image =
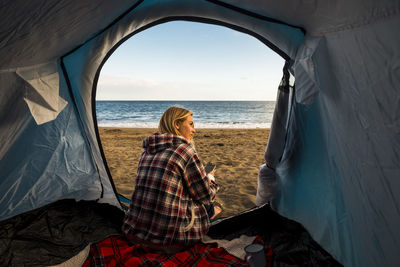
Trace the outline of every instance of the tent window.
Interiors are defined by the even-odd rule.
[[[254,37],[224,27],[199,23],[178,21],[161,24],[148,29],[133,36],[119,47],[104,65],[101,71],[97,87],[96,100],[96,111],[101,141],[109,170],[118,192],[129,199],[133,191],[138,161],[142,150],[141,145],[142,139],[156,130],[160,116],[167,107],[174,104],[182,105],[194,111],[194,119],[197,132],[195,138],[196,149],[204,162],[212,162],[217,165],[216,178],[222,189],[218,194],[217,199],[224,207],[223,216],[229,216],[254,207],[257,188],[258,167],[264,163],[264,154],[267,143],[277,92],[282,75],[283,59]]]

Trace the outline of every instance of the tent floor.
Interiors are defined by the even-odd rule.
[[[89,244],[98,242],[109,236],[120,233],[121,224],[125,213],[116,207],[106,204],[100,204],[93,201],[77,201],[68,199],[55,202],[41,208],[8,219],[0,223],[0,266],[45,266],[59,264],[78,254]],[[216,240],[232,240],[241,236],[260,236],[266,244],[273,248],[273,266],[342,266],[336,260],[317,243],[311,237],[301,224],[283,217],[271,210],[268,204],[232,217],[218,220],[213,223],[207,236]]]

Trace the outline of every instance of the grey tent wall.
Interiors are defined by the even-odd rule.
[[[45,107],[48,105],[45,96],[40,96],[32,86],[18,74],[21,70],[17,69],[13,71],[0,73],[0,76],[8,76],[9,84],[1,84],[8,85],[9,96],[1,99],[1,106],[8,110],[2,110],[2,114],[8,115],[12,120],[3,120],[1,125],[2,133],[9,140],[3,140],[2,147],[6,151],[1,155],[0,162],[1,175],[0,186],[0,216],[2,220],[64,198],[87,199],[95,199],[100,197],[100,184],[94,167],[90,150],[82,133],[82,129],[74,106],[69,104],[60,112],[55,120],[38,125],[35,121],[24,99],[27,98],[35,100]],[[60,97],[69,103],[72,102],[64,79],[61,72],[57,86]],[[31,68],[30,72],[39,75],[41,66]],[[51,63],[58,71],[62,70],[57,63]]]
[[[399,204],[400,200],[400,167],[399,163],[400,139],[399,107],[400,55],[400,35],[393,36],[392,30],[400,25],[399,15],[388,18],[380,18],[367,25],[359,25],[327,34],[319,40],[313,56],[319,92],[313,103],[307,105],[295,102],[294,115],[290,124],[288,142],[284,156],[277,169],[281,189],[278,210],[284,215],[299,221],[312,233],[313,237],[346,266],[397,266],[399,261],[398,248],[400,237],[398,229],[400,222]]]
[[[29,2],[17,0],[6,0],[1,2],[0,17],[1,21],[0,46],[1,61],[0,66],[0,200],[0,221],[64,198],[85,199],[100,199],[102,188],[98,173],[94,164],[92,153],[77,110],[74,105],[60,63],[60,57],[72,50],[92,37],[97,31],[115,19],[133,4],[131,0],[101,1],[91,4],[86,1],[75,1],[51,0],[38,2]],[[55,77],[48,83],[49,69]]]
[[[292,111],[294,95],[294,84],[291,84],[294,80],[289,70],[293,61],[286,61],[283,71],[283,76],[279,85],[271,127],[267,145],[264,155],[265,162],[259,167],[258,180],[258,184],[256,196],[256,205],[260,206],[267,203],[274,209],[276,208],[277,195],[279,190],[277,173],[276,172],[277,165],[281,162],[286,144],[286,140],[288,136],[288,128]]]

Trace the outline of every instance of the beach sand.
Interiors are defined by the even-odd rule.
[[[226,217],[234,215],[254,207],[256,195],[258,171],[259,166],[264,163],[264,154],[269,134],[269,129],[196,129],[195,140],[196,149],[200,157],[203,162],[212,162],[217,165],[215,174],[217,183],[221,186],[221,190],[217,193],[217,201],[222,204],[224,210],[220,217]],[[138,161],[142,151],[142,140],[147,136],[155,132],[157,129],[115,128],[99,128],[101,141],[111,175],[119,193],[130,199],[131,195],[133,191]]]

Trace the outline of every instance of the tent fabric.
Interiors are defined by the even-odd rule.
[[[59,96],[58,86],[59,76],[56,64],[48,64],[43,66],[35,67],[35,71],[29,68],[25,69],[21,68],[16,71],[17,75],[29,84],[26,88],[24,99],[37,125],[39,125],[54,120],[65,107],[68,103]]]
[[[344,266],[315,241],[304,227],[299,223],[284,217],[272,210],[270,206],[266,204],[235,216],[219,220],[212,224],[207,235],[211,238],[216,240],[220,239],[231,240],[238,238],[242,235],[253,236],[258,236],[263,241],[264,245],[272,249],[273,255],[272,266]]]
[[[338,254],[342,254],[341,262],[351,266],[369,266],[376,265],[395,266],[400,261],[395,249],[400,240],[396,230],[400,220],[398,209],[400,188],[398,182],[400,175],[398,151],[399,151],[398,124],[397,119],[390,120],[400,114],[395,110],[398,105],[398,68],[399,40],[398,36],[391,38],[392,30],[400,24],[399,16],[377,22],[369,26],[328,34],[319,42],[319,46],[313,56],[315,67],[318,71],[318,80],[321,90],[315,102],[310,107],[294,103],[294,117],[288,137],[287,152],[278,169],[281,194],[277,209],[284,215],[302,222],[307,229],[314,228],[313,237],[325,244],[332,244],[324,247],[330,251],[334,242]],[[316,225],[325,224],[325,227],[313,227]]]
[[[276,208],[279,213],[304,225],[317,242],[345,266],[396,266],[400,260],[397,250],[400,238],[397,228],[400,223],[400,157],[399,124],[400,37],[397,33],[400,22],[400,2],[395,0],[308,1],[212,0],[165,1],[147,0],[130,1],[126,0],[102,1],[54,0],[39,1],[5,0],[0,3],[0,171],[0,222],[63,199],[91,200],[121,207],[100,146],[95,114],[96,83],[102,66],[120,44],[137,33],[160,23],[176,20],[183,20],[222,25],[252,35],[283,57],[289,64],[289,69],[297,81],[292,95],[282,95],[282,100],[294,99],[275,109],[275,114],[282,114],[287,123],[272,130],[267,153],[278,187],[274,196]]]
[[[275,199],[279,191],[278,180],[276,170],[277,166],[281,160],[283,155],[287,136],[288,126],[290,119],[294,93],[294,86],[291,82],[291,75],[289,71],[290,63],[287,61],[283,69],[283,76],[279,86],[271,128],[270,134],[266,150],[264,156],[265,160],[265,164],[263,164],[259,167],[258,180],[258,186],[256,196],[256,204],[259,206],[269,202],[275,209]]]
[[[37,209],[0,222],[0,266],[46,266],[64,263],[76,255],[89,244],[91,248],[86,264],[90,266],[98,266],[101,262],[105,264],[120,263],[126,261],[131,262],[146,258],[161,261],[167,260],[164,255],[150,253],[139,244],[130,244],[123,238],[121,230],[124,214],[118,207],[94,201],[77,201],[70,199],[58,201]],[[225,241],[239,238],[244,235],[249,236],[259,236],[252,242],[264,244],[266,253],[271,260],[271,266],[288,266],[292,265],[315,266],[342,266],[312,238],[303,226],[272,211],[268,205],[264,205],[233,217],[217,220],[211,226],[208,235],[208,239]],[[176,259],[185,259],[190,261],[207,259],[221,263],[232,262],[243,264],[243,260],[228,254],[225,250],[214,245],[207,246],[202,243],[178,255]],[[109,252],[110,242],[115,244],[114,248],[120,249],[118,254]],[[208,254],[206,258],[201,258],[202,253]],[[97,256],[104,258],[98,260]]]
[[[124,214],[121,210],[112,205],[96,203],[95,201],[77,201],[70,199],[64,199],[40,208],[14,217],[0,222],[0,266],[47,266],[59,264],[64,262],[77,254],[87,246],[93,243],[98,242],[109,236],[119,234]]]

